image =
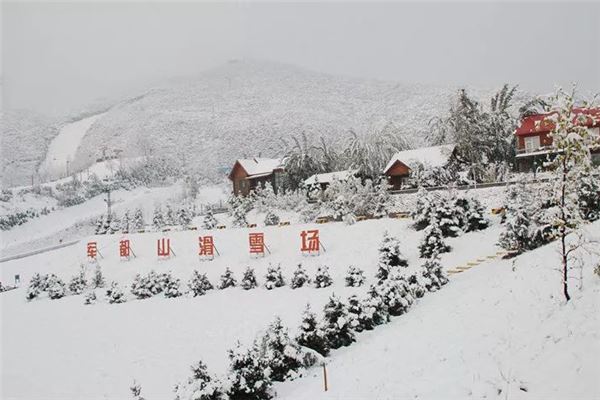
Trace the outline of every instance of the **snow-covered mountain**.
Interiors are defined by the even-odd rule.
[[[431,118],[446,111],[456,88],[418,85],[339,77],[281,64],[252,61],[236,61],[202,73],[195,78],[173,82],[152,89],[143,94],[115,105],[92,125],[79,146],[73,167],[81,168],[98,157],[103,148],[122,150],[125,157],[152,153],[179,160],[192,170],[212,178],[219,176],[219,169],[230,166],[235,158],[261,155],[272,156],[282,153],[282,139],[305,132],[311,139],[323,136],[335,139],[346,137],[351,129],[359,133],[374,134],[390,123],[416,146],[422,144]]]

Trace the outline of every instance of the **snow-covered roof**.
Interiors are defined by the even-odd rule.
[[[393,156],[383,171],[385,173],[393,166],[396,161],[400,161],[411,169],[416,162],[422,164],[432,167],[439,167],[443,166],[447,163],[450,156],[453,152],[455,148],[455,144],[449,144],[447,145],[443,145],[400,151]]]
[[[327,173],[316,174],[311,176],[304,181],[305,184],[308,185],[316,183],[330,183],[334,180],[346,180],[350,177],[356,174],[357,170],[345,170],[343,171],[339,171]]]
[[[283,168],[283,160],[278,158],[277,159],[265,158],[253,158],[249,159],[238,159],[237,161],[246,172],[248,176],[263,175],[267,175],[273,172],[274,170]]]

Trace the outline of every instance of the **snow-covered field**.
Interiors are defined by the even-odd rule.
[[[350,264],[364,269],[370,284],[376,268],[377,247],[385,230],[401,239],[403,252],[412,265],[418,265],[417,245],[422,234],[411,229],[409,220],[384,219],[360,222],[349,227],[341,223],[260,228],[272,253],[263,259],[251,259],[248,253],[248,233],[256,229],[229,229],[212,231],[221,256],[208,263],[197,260],[197,238],[203,230],[127,235],[138,258],[129,262],[118,261],[118,235],[93,237],[105,258],[99,261],[108,280],[115,280],[128,288],[135,274],[153,269],[158,272],[169,271],[186,282],[194,269],[205,272],[214,284],[225,268],[230,266],[239,280],[246,266],[253,266],[261,283],[269,263],[280,263],[288,281],[297,263],[302,262],[312,276],[319,265],[328,265],[335,284],[325,289],[284,287],[270,291],[260,288],[249,291],[233,288],[196,298],[134,300],[130,293],[128,302],[116,305],[107,304],[83,305],[83,296],[71,296],[58,300],[41,299],[27,303],[24,287],[2,294],[2,397],[10,399],[37,399],[126,398],[134,377],[142,386],[147,399],[173,399],[172,386],[189,375],[189,365],[202,358],[213,373],[223,374],[227,367],[226,351],[238,340],[248,344],[277,314],[294,332],[307,301],[318,311],[332,293],[344,297],[367,288],[344,288],[343,275]],[[560,296],[560,274],[555,270],[557,257],[553,244],[509,261],[490,260],[466,272],[453,276],[449,286],[418,301],[409,313],[372,332],[360,334],[356,345],[332,353],[329,369],[331,391],[323,393],[319,368],[294,382],[275,385],[280,397],[295,399],[334,398],[520,398],[599,398],[597,379],[599,350],[598,300],[600,281],[588,273],[592,258],[587,259],[583,291],[574,290],[574,300],[565,307]],[[17,272],[25,284],[33,273],[56,273],[66,281],[77,272],[85,257],[85,239],[77,245],[36,256],[1,264],[2,282],[10,282]],[[500,228],[495,220],[489,229],[448,240],[454,250],[441,259],[446,269],[495,253]],[[300,230],[318,227],[327,251],[317,257],[304,257],[299,253]],[[167,261],[156,261],[156,238],[168,236],[177,256]],[[588,227],[595,237],[600,237],[600,223]]]

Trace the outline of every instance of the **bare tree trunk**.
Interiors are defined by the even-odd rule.
[[[561,215],[562,223],[560,228],[561,244],[562,255],[563,277],[563,293],[567,302],[571,299],[568,291],[568,256],[566,246],[566,225],[567,223],[566,218],[567,218],[565,210],[566,204],[566,195],[567,173],[567,166],[566,157],[564,157],[562,164],[561,200]]]

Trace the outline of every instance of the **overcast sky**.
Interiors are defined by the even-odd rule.
[[[99,98],[127,95],[170,78],[193,75],[234,58],[268,59],[304,66],[314,70],[346,75],[410,82],[496,86],[504,82],[517,83],[527,90],[542,93],[550,92],[556,84],[567,85],[574,81],[589,91],[600,92],[600,7],[598,3],[456,3],[447,1],[442,3],[221,3],[2,3],[2,41],[3,105],[7,108],[32,108],[50,114],[81,107]]]

